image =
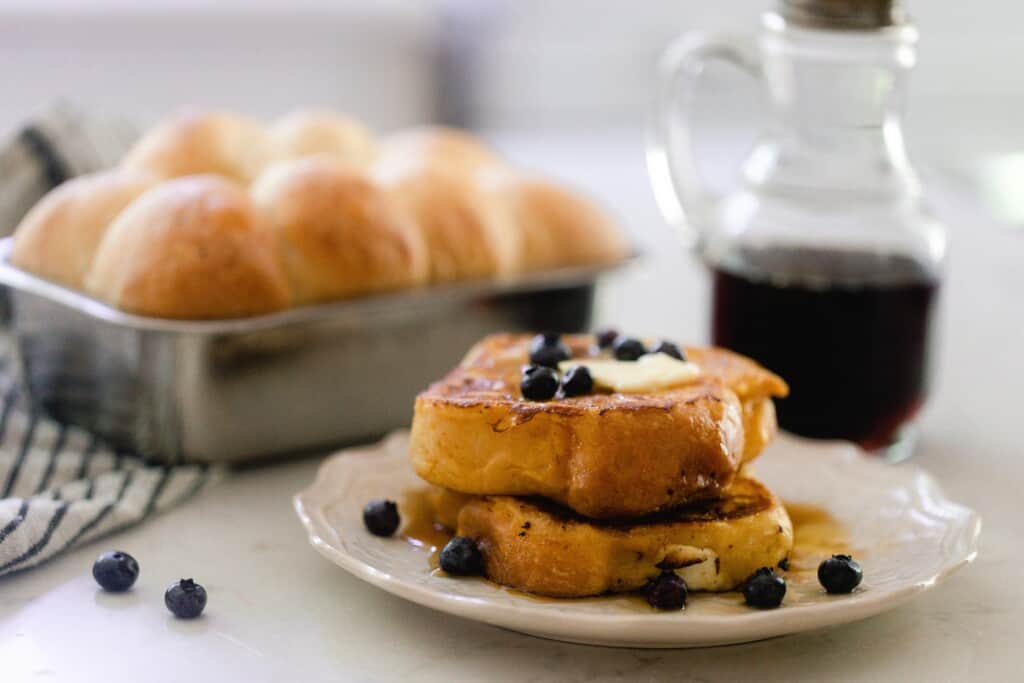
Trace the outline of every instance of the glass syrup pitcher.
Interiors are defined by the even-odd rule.
[[[782,0],[775,11],[764,13],[760,34],[750,38],[687,34],[667,49],[660,66],[660,86],[648,154],[652,183],[663,214],[693,243],[712,274],[712,342],[752,357],[788,380],[791,396],[776,403],[781,427],[808,437],[848,439],[894,460],[913,452],[915,420],[928,392],[937,298],[946,252],[945,230],[922,206],[920,183],[907,158],[902,135],[902,116],[908,75],[914,64],[917,33],[892,0]],[[743,164],[736,189],[722,195],[708,188],[698,172],[689,121],[700,73],[711,60],[723,60],[753,75],[760,82],[769,103],[765,131]]]

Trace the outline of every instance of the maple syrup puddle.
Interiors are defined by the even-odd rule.
[[[826,508],[804,503],[783,503],[791,520],[794,532],[794,545],[788,560],[788,569],[781,571],[787,582],[787,591],[783,606],[810,602],[824,594],[817,578],[817,568],[821,562],[835,554],[855,554],[851,548],[847,530]],[[452,531],[435,521],[430,489],[412,488],[403,492],[399,506],[403,521],[400,536],[414,549],[427,555],[428,566],[433,573],[444,575],[438,567],[438,552],[453,536]],[[722,593],[709,593],[697,592],[690,595],[691,600],[711,599],[742,603],[742,598],[736,590]],[[494,584],[507,593],[536,602],[553,603],[564,602],[575,598],[554,598],[536,595]],[[627,600],[650,610],[640,592],[603,596]]]
[[[817,570],[820,563],[835,554],[857,555],[851,547],[848,532],[839,521],[835,519],[827,509],[819,506],[801,503],[783,503],[791,520],[794,532],[794,544],[789,558],[788,569],[784,573],[787,583],[787,591],[783,606],[809,602],[821,597],[824,591],[817,579]]]
[[[439,550],[454,536],[451,531],[434,520],[433,506],[428,488],[413,488],[403,492],[399,505],[400,514],[404,522],[400,534],[407,543],[418,551],[428,554],[428,564],[431,569],[437,569]]]

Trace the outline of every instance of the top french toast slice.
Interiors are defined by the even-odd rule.
[[[458,367],[417,397],[411,435],[410,459],[419,476],[431,483],[467,494],[540,496],[554,500],[589,518],[618,518],[639,516],[688,502],[720,497],[743,463],[755,457],[772,436],[776,428],[771,396],[785,396],[788,387],[780,378],[746,358],[719,348],[688,347],[686,355],[702,369],[695,381],[666,390],[649,393],[600,393],[542,401],[525,400],[520,392],[520,373],[528,362],[529,335],[496,334],[479,341]],[[575,359],[593,358],[601,354],[592,335],[569,335],[562,337]]]

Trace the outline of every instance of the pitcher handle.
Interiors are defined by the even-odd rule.
[[[747,35],[694,33],[682,36],[666,48],[659,62],[653,117],[648,129],[647,164],[656,200],[665,219],[679,230],[685,241],[692,245],[700,241],[699,227],[712,219],[720,199],[701,177],[692,143],[692,131],[690,120],[700,76],[707,64],[713,60],[720,60],[738,67],[758,79],[761,74],[761,64],[753,37]]]

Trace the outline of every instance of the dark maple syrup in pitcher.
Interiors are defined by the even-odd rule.
[[[894,443],[922,406],[928,390],[939,279],[911,258],[863,252],[771,248],[736,255],[730,262],[712,265],[713,285],[712,326],[714,343],[748,355],[784,378],[790,385],[790,396],[776,402],[780,425],[786,430],[809,437],[850,439],[869,449],[879,449]]]

